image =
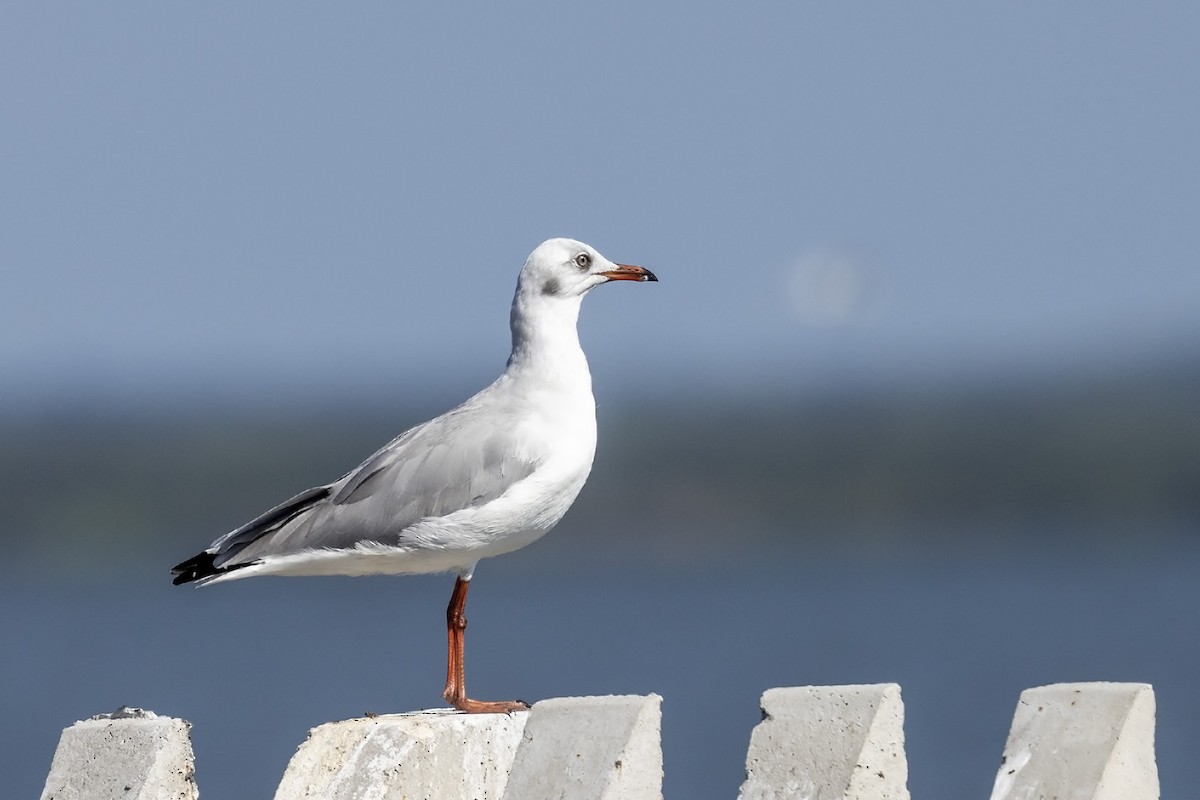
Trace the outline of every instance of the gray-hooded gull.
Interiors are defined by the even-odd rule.
[[[259,575],[338,575],[456,573],[456,581],[447,612],[448,660],[444,699],[463,712],[507,712],[528,707],[519,701],[478,701],[466,696],[464,663],[465,601],[477,561],[524,547],[548,532],[563,516],[581,490],[591,470],[596,443],[596,420],[589,368],[578,338],[577,321],[583,296],[597,286],[614,280],[657,281],[653,273],[642,267],[613,263],[587,244],[562,238],[545,241],[531,253],[519,276],[511,311],[512,352],[499,379],[451,411],[402,433],[341,479],[303,492],[214,541],[206,550],[172,568],[175,583],[207,584]]]

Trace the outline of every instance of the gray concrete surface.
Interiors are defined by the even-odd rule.
[[[276,800],[296,800],[300,798],[394,800],[429,798],[439,800],[500,800],[530,711],[511,714],[464,714],[450,709],[338,721],[314,728],[289,763],[275,796]]]
[[[662,800],[661,697],[647,696],[551,698],[522,713],[467,715],[449,709],[334,722],[313,729],[292,758],[275,795],[276,800],[315,798],[370,800]],[[752,731],[739,800],[909,800],[900,688],[894,684],[777,688],[763,693],[763,719]],[[1021,693],[991,799],[1070,798],[1074,800],[1159,800],[1159,786],[1155,754],[1155,697],[1151,685],[1132,683],[1076,683],[1038,687]],[[76,723],[62,732],[41,800],[198,800],[189,723],[138,709],[123,708]]]
[[[1159,785],[1154,746],[1155,720],[1155,698],[1151,685],[1135,683],[1072,683],[1031,688],[1021,693],[991,797],[995,800],[1019,800],[1042,797],[1059,797],[1074,800],[1158,800]]]
[[[534,704],[513,765],[505,800],[655,800],[662,799],[661,697],[652,694],[645,696],[620,696],[553,698]]]
[[[198,798],[189,723],[180,719],[159,716],[149,711],[122,707],[111,714],[101,714],[63,729],[41,797],[46,800],[193,800]]]
[[[739,792],[739,800],[908,800],[906,758],[903,733],[904,711],[898,684],[818,686],[767,689],[761,700],[763,719],[752,731],[746,762],[747,777]]]

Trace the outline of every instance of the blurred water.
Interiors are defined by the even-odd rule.
[[[760,692],[770,686],[895,681],[903,686],[912,795],[927,800],[988,796],[1017,696],[1027,686],[1063,681],[1108,680],[1152,682],[1159,698],[1158,754],[1164,796],[1182,796],[1200,781],[1200,762],[1193,757],[1200,737],[1200,581],[1200,543],[1186,539],[1137,555],[1086,547],[972,556],[920,553],[898,560],[777,553],[762,562],[664,572],[641,567],[634,551],[623,566],[546,569],[515,558],[485,562],[474,585],[469,611],[468,678],[473,695],[486,698],[657,692],[663,695],[666,795],[673,798],[733,798],[743,777],[743,759]],[[308,728],[328,720],[438,705],[444,666],[443,611],[453,581],[445,576],[410,578],[258,580],[201,590],[171,587],[162,568],[55,585],[15,577],[0,588],[3,708],[0,730],[0,785],[6,798],[38,796],[61,728],[80,718],[130,703],[192,720],[201,795],[215,800],[268,797]]]

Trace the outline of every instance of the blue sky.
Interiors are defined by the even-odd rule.
[[[948,377],[1125,362],[1200,352],[1200,280],[1196,236],[1200,203],[1200,11],[1192,3],[1098,3],[1086,7],[1017,3],[987,8],[957,4],[496,4],[473,8],[404,4],[25,4],[5,8],[0,29],[0,270],[0,401],[76,396],[270,396],[275,393],[478,387],[495,376],[508,352],[507,312],[517,270],[535,244],[557,234],[585,239],[615,260],[649,265],[662,283],[603,287],[586,302],[581,328],[600,392],[745,391],[929,373]]]

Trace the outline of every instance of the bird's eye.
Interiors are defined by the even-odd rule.
[[[582,270],[588,269],[592,263],[592,259],[589,253],[580,253],[574,258],[574,262],[577,267]]]

